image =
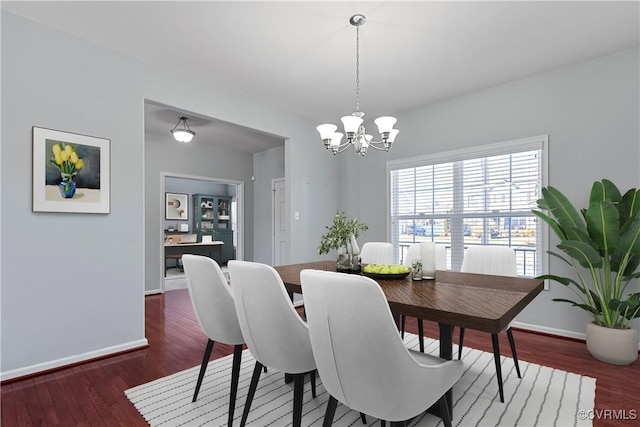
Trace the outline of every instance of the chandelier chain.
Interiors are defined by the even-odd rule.
[[[360,111],[359,102],[359,27],[356,27],[356,110],[354,111],[358,112]]]

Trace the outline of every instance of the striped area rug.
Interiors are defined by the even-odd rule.
[[[594,409],[595,379],[526,362],[520,361],[522,379],[518,378],[511,358],[502,357],[502,365],[505,395],[505,403],[499,401],[492,354],[466,347],[463,352],[465,372],[453,390],[453,424],[460,426],[576,426],[592,425],[580,415]],[[125,394],[151,426],[226,426],[231,370],[231,356],[210,362],[197,401],[191,402],[199,370],[199,366],[126,390]],[[293,383],[285,384],[282,372],[270,369],[260,379],[247,424],[251,426],[286,426],[291,424]],[[321,426],[328,396],[318,376],[317,397],[313,399],[307,378],[303,403],[303,426]],[[247,350],[243,352],[234,423],[239,424],[255,360]],[[352,411],[343,405],[338,405],[333,426],[362,426],[358,412]],[[429,414],[423,414],[412,421],[411,426],[443,426],[441,419]],[[438,342],[427,338],[425,342],[425,352],[438,355]],[[405,334],[405,343],[408,348],[418,349],[417,335]],[[368,425],[381,425],[377,419],[368,416]],[[454,355],[458,351],[454,343]]]

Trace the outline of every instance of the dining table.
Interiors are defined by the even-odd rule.
[[[439,327],[439,355],[442,359],[451,360],[453,347],[452,337],[455,326],[492,333],[497,333],[507,328],[510,322],[544,289],[544,281],[539,279],[490,275],[437,270],[434,280],[413,281],[410,274],[403,278],[386,279],[379,276],[373,279],[381,286],[397,323],[399,316],[409,316],[437,322]],[[274,267],[282,279],[287,292],[291,295],[302,292],[300,272],[306,269],[329,271],[336,271],[336,260],[326,260],[278,266]],[[453,413],[452,393],[450,389],[445,395],[451,413]]]

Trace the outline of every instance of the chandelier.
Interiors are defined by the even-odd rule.
[[[323,124],[316,127],[324,144],[325,148],[330,149],[334,155],[345,151],[349,146],[353,146],[357,154],[364,157],[369,147],[382,151],[389,151],[399,131],[393,127],[397,121],[396,118],[388,116],[380,117],[373,121],[377,126],[381,137],[381,141],[374,142],[372,135],[367,134],[363,122],[364,113],[360,111],[359,100],[359,33],[360,27],[366,22],[366,16],[359,14],[351,16],[349,23],[356,28],[356,86],[355,111],[350,115],[341,118],[346,136],[346,141],[342,142],[343,133],[337,131],[337,126],[333,124]]]
[[[195,132],[191,130],[187,123],[187,117],[181,116],[178,122],[174,128],[170,131],[175,139],[180,142],[184,142],[187,143],[191,141],[195,135]],[[182,122],[182,127],[178,129],[178,127]]]

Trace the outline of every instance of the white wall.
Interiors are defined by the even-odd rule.
[[[254,243],[253,260],[271,265],[273,252],[272,237],[272,180],[278,178],[283,178],[285,175],[285,154],[284,146],[275,148],[254,154],[253,159],[253,172],[255,179],[253,182],[254,188],[254,210],[253,214],[254,224]]]
[[[386,226],[387,215],[385,171],[386,161],[545,134],[549,134],[549,184],[557,187],[579,206],[586,206],[592,181],[609,178],[624,190],[639,186],[640,127],[639,88],[640,77],[638,48],[595,59],[453,99],[399,115],[397,126],[400,132],[391,152],[387,154],[372,152],[364,159],[344,153],[342,171],[345,183],[361,183],[356,186],[344,186],[339,205],[369,224],[370,230],[362,241],[387,239]],[[516,319],[538,329],[577,337],[584,333],[588,316],[579,309],[551,301],[555,297],[573,296],[562,286],[552,282],[550,291],[543,293]],[[563,275],[572,274],[561,263],[553,259],[550,266],[552,273]],[[557,240],[551,240],[551,248],[557,244]]]
[[[321,157],[325,150],[318,141],[315,124],[292,114],[277,110],[217,87],[208,82],[173,74],[90,43],[2,11],[2,145],[0,193],[2,250],[1,255],[1,378],[6,379],[145,344],[144,331],[144,301],[145,265],[152,265],[157,257],[145,257],[145,202],[147,192],[160,192],[158,188],[144,189],[144,100],[148,99],[287,138],[285,149],[290,208],[302,212],[300,220],[292,224],[291,261],[306,261],[315,257],[315,245],[322,231],[322,225],[336,208],[337,198],[334,186],[337,166],[331,157]],[[98,136],[111,139],[111,214],[105,215],[35,213],[31,212],[31,129],[33,125]],[[216,176],[232,174],[232,170],[221,170]]]

